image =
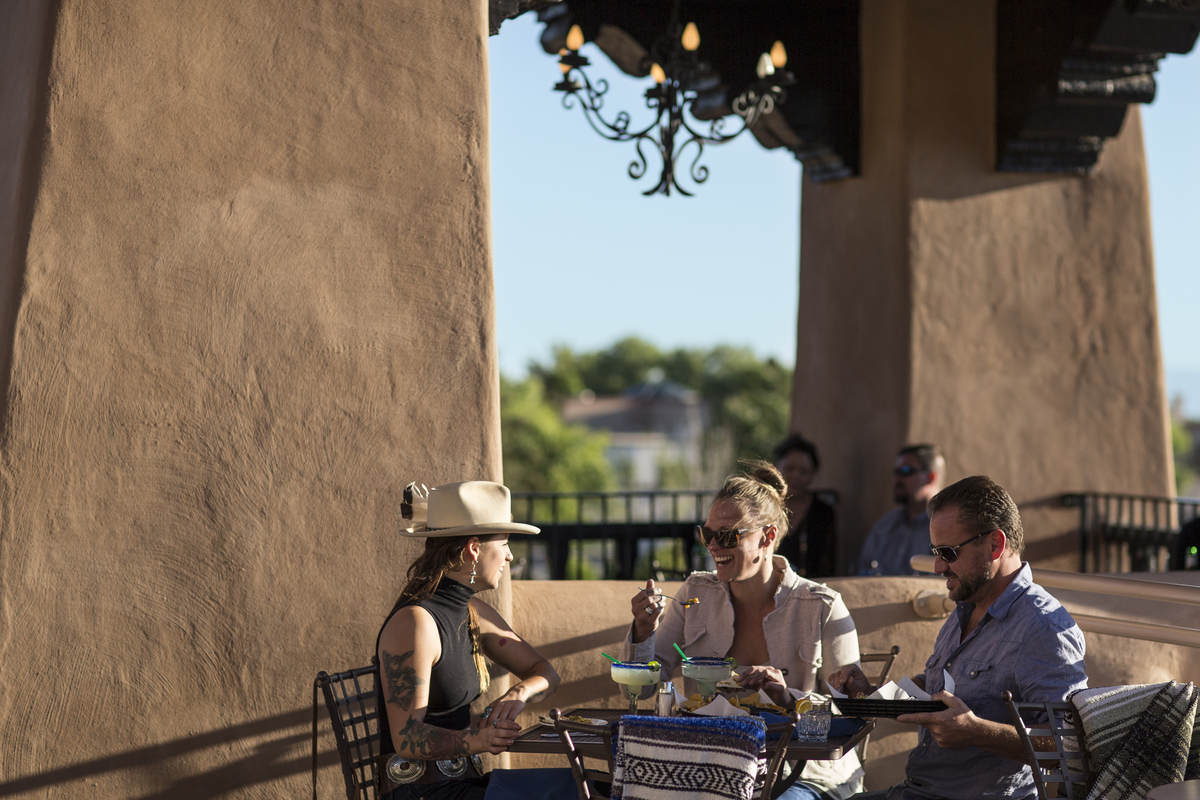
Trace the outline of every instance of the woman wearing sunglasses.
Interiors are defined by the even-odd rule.
[[[823,690],[826,676],[859,660],[859,647],[854,624],[839,594],[823,585],[799,577],[785,558],[774,553],[788,530],[787,486],[778,470],[764,461],[746,462],[749,471],[726,478],[697,534],[715,562],[716,571],[692,573],[676,595],[678,602],[666,603],[652,580],[630,601],[633,620],[625,645],[625,658],[638,661],[658,660],[663,666],[663,674],[674,674],[681,660],[673,645],[678,644],[689,657],[733,657],[740,664],[738,681],[747,689],[762,689],[776,704],[787,707],[806,692]],[[783,796],[791,800],[848,797],[861,789],[863,771],[853,752],[836,761],[809,761],[799,781]],[[681,601],[696,597],[700,603],[687,606]],[[686,682],[689,695],[697,690],[690,680]]]

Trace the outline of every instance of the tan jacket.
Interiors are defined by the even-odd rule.
[[[798,576],[782,556],[774,556],[774,568],[784,570],[775,598],[776,607],[762,622],[769,655],[769,665],[786,671],[784,679],[795,697],[811,691],[826,694],[825,678],[839,668],[859,661],[859,647],[854,623],[838,592]],[[623,647],[623,658],[635,661],[658,660],[663,666],[662,675],[676,675],[681,659],[672,645],[677,642],[690,657],[725,657],[734,642],[734,612],[728,584],[718,581],[714,572],[697,572],[690,575],[675,597],[680,600],[695,597],[701,602],[686,609],[679,603],[668,603],[656,632],[644,642],[632,644],[632,625]],[[856,785],[863,774],[855,753],[833,762],[810,761],[802,776],[803,780],[829,788]],[[685,680],[685,692],[689,695],[698,691],[694,681]]]

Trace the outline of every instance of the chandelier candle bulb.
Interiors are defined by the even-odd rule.
[[[650,74],[655,83],[660,85],[664,83],[666,79],[665,72],[659,64],[655,63],[651,65]]]
[[[576,51],[580,49],[584,43],[584,37],[581,29],[579,25],[575,24],[569,30],[566,42],[567,48],[572,51]]]
[[[772,57],[766,53],[762,53],[759,59],[756,70],[758,76],[761,80],[775,73],[775,67]]]
[[[786,50],[782,42],[777,39],[771,48],[770,55],[773,66],[778,69],[786,66],[787,60],[787,55]]]
[[[684,49],[690,52],[696,51],[700,44],[700,37],[697,27],[694,22],[689,22],[683,32],[681,39],[681,43]]]

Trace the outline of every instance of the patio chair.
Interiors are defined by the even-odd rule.
[[[381,738],[378,713],[377,666],[374,664],[331,675],[319,671],[313,685],[313,732],[312,755],[313,800],[316,800],[318,717],[318,690],[323,694],[335,740],[338,748],[348,800],[377,800],[379,796],[377,761],[380,755]]]
[[[864,665],[871,663],[882,663],[882,667],[874,678],[867,676],[874,686],[879,686],[887,681],[891,669],[900,650],[899,645],[893,645],[889,651],[876,653],[861,653],[860,662]]]
[[[1002,695],[1025,750],[1027,763],[1031,768],[1039,800],[1049,800],[1048,784],[1060,784],[1057,796],[1075,800],[1083,800],[1094,776],[1091,772],[1083,729],[1078,723],[1078,715],[1071,702],[1015,702],[1010,691],[1004,691]],[[1035,748],[1033,738],[1052,739],[1055,749],[1051,751],[1040,751]],[[1026,720],[1033,717],[1033,727],[1029,726]]]
[[[767,752],[769,756],[765,770],[760,771],[759,779],[756,786],[755,797],[769,800],[776,797],[794,781],[790,781],[785,786],[780,779],[782,765],[785,761],[787,744],[791,740],[798,722],[798,716],[793,709],[786,722],[772,724],[767,726]],[[774,748],[770,747],[774,736],[778,736]]]
[[[860,662],[864,667],[864,674],[866,674],[866,664],[882,663],[882,667],[874,678],[867,675],[873,686],[880,686],[887,682],[890,671],[900,650],[899,645],[893,645],[889,651],[876,653],[861,653]],[[867,747],[870,737],[866,736],[857,747],[857,754],[860,761],[865,764]]]
[[[613,762],[612,723],[592,724],[573,722],[565,718],[559,708],[552,708],[549,714],[562,743],[576,784],[580,800],[609,800],[609,796],[598,788],[598,783],[611,784],[614,766]],[[600,737],[607,755],[608,772],[588,769],[572,737],[572,733]]]

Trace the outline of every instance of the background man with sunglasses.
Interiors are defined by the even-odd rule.
[[[931,540],[937,575],[945,577],[949,596],[959,604],[940,632],[923,676],[914,679],[948,707],[942,712],[902,715],[897,720],[921,725],[917,747],[909,754],[905,782],[886,791],[862,794],[856,797],[907,800],[986,798],[1031,798],[1037,795],[1029,767],[1023,764],[1023,749],[1000,695],[1008,689],[1018,701],[1062,701],[1073,691],[1086,687],[1083,635],[1066,610],[1041,587],[1032,582],[1029,564],[1022,561],[1023,530],[1016,505],[1003,489],[985,476],[974,476],[958,482],[936,495],[929,503]],[[852,664],[831,676],[830,683],[852,695],[871,690],[860,670]],[[954,679],[954,693],[944,691],[946,672]]]
[[[929,444],[917,444],[904,447],[896,455],[893,470],[894,501],[900,506],[879,519],[868,534],[851,574],[862,575],[904,575],[915,574],[909,564],[911,556],[926,554],[930,545],[929,522],[926,507],[931,498],[942,488],[944,478],[945,461],[939,447]]]

